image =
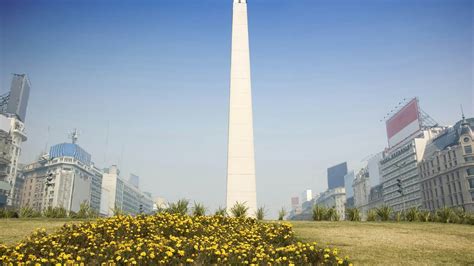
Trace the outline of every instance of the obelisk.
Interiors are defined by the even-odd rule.
[[[251,83],[248,29],[247,10],[247,0],[234,0],[233,7],[232,36],[231,61],[230,95],[228,145],[227,186],[227,197],[226,204],[228,212],[237,202],[243,203],[249,208],[247,215],[253,217],[257,208],[256,191],[255,163],[254,152],[252,106]]]

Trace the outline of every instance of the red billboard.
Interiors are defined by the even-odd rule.
[[[390,118],[386,122],[386,127],[389,146],[392,147],[416,133],[420,131],[421,127],[420,124],[419,109],[417,97],[411,100]]]

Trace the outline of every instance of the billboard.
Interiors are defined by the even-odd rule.
[[[404,106],[390,118],[386,121],[386,125],[387,135],[389,147],[393,147],[416,133],[420,132],[421,128],[421,122],[419,113],[418,98],[413,98]]]
[[[337,165],[331,167],[327,169],[327,175],[328,187],[329,189],[333,189],[337,187],[344,187],[344,177],[348,172],[347,164],[348,163],[344,162]]]

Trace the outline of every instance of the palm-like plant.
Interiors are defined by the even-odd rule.
[[[329,221],[338,221],[340,217],[339,218],[339,214],[338,214],[336,209],[334,208],[336,207],[332,207],[328,209],[327,210],[327,211],[325,219]]]
[[[168,204],[169,206],[167,211],[172,214],[175,214],[186,215],[188,211],[189,200],[185,199],[181,199],[174,203],[170,203]]]
[[[260,207],[259,207],[256,212],[255,217],[256,215],[257,220],[263,220],[265,215],[266,211],[264,206]]]
[[[278,220],[284,220],[284,218],[287,214],[287,212],[283,207],[279,210],[278,215]]]
[[[219,216],[227,216],[227,212],[225,208],[221,207],[218,207],[215,211],[214,215]]]
[[[249,207],[246,206],[245,202],[243,203],[236,202],[232,208],[230,210],[231,214],[235,217],[238,218],[242,218],[247,216],[247,214]]]
[[[407,212],[405,216],[406,220],[411,222],[416,221],[418,221],[420,217],[420,212],[417,207],[411,207]]]
[[[326,216],[327,210],[324,206],[318,205],[314,205],[312,211],[312,217],[314,221],[320,221],[324,220]]]
[[[424,222],[429,222],[430,220],[431,213],[428,211],[420,211],[419,216],[420,220]]]
[[[448,223],[453,222],[454,219],[455,221],[456,216],[454,212],[451,208],[447,207],[443,207],[443,208],[437,210],[436,212],[436,216],[437,216],[439,221],[444,223]]]
[[[380,218],[381,221],[388,221],[390,218],[391,213],[392,215],[393,209],[387,205],[383,205],[376,209],[377,216]]]
[[[376,210],[372,209],[370,209],[369,211],[368,209],[367,216],[367,221],[376,221],[377,214]]]
[[[203,204],[194,202],[194,207],[193,205],[192,212],[193,216],[205,216],[206,210],[205,206]]]
[[[360,212],[358,208],[349,208],[347,211],[346,216],[347,214],[347,219],[350,221],[361,221]]]

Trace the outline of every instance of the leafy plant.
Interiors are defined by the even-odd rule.
[[[19,216],[22,218],[31,218],[40,217],[41,215],[41,213],[28,206],[24,206],[26,207],[22,207],[20,210]]]
[[[230,211],[233,217],[239,218],[243,218],[247,216],[247,213],[249,209],[250,208],[246,206],[245,202],[243,203],[236,202],[232,208],[231,207]]]
[[[314,205],[312,211],[312,217],[314,221],[321,221],[325,219],[326,218],[327,208],[323,207],[325,206],[318,205]]]
[[[430,220],[431,213],[428,211],[420,211],[419,216],[420,221],[425,222],[429,222]]]
[[[420,212],[417,207],[412,207],[407,211],[405,216],[406,220],[411,222],[416,221],[418,221],[420,217]]]
[[[52,207],[50,206],[43,211],[43,216],[49,218],[66,218],[68,214],[66,209],[63,207]]]
[[[358,208],[349,208],[346,213],[347,219],[347,220],[352,221],[361,221],[360,212]]]
[[[186,215],[188,211],[189,200],[185,199],[181,199],[174,203],[169,203],[168,212],[172,214],[177,214]]]
[[[376,221],[377,213],[375,209],[370,209],[369,211],[368,209],[367,216],[367,221]]]
[[[404,215],[402,211],[399,211],[395,213],[395,221],[400,222],[403,218]]]
[[[454,221],[457,218],[455,213],[451,208],[447,207],[445,207],[438,209],[436,212],[437,218],[438,216],[438,221],[445,223],[449,223]]]
[[[287,212],[283,206],[279,211],[278,214],[278,220],[284,220],[284,218],[287,214]]]
[[[380,218],[381,221],[387,221],[389,220],[391,215],[393,211],[393,209],[387,205],[383,205],[376,209],[377,216]]]
[[[98,215],[94,209],[90,207],[90,205],[88,201],[85,201],[80,204],[80,208],[76,215],[75,214],[76,218],[82,219],[95,218],[99,217],[98,216]],[[70,215],[71,217],[71,212]]]
[[[265,216],[266,211],[264,206],[260,207],[259,207],[256,212],[255,217],[256,215],[257,220],[263,220]]]
[[[227,212],[225,208],[221,207],[219,207],[215,210],[215,214],[213,215],[219,216],[223,216],[223,217],[227,216]]]
[[[325,220],[332,221],[338,221],[340,217],[339,218],[339,214],[338,214],[336,209],[334,208],[336,207],[330,207],[332,208],[328,208],[327,211],[326,215]]]
[[[192,212],[193,216],[205,216],[206,210],[205,206],[203,204],[194,202],[194,207],[193,205]]]
[[[119,207],[117,205],[114,208],[113,210],[112,208],[113,216],[123,216],[125,214],[123,210]]]

